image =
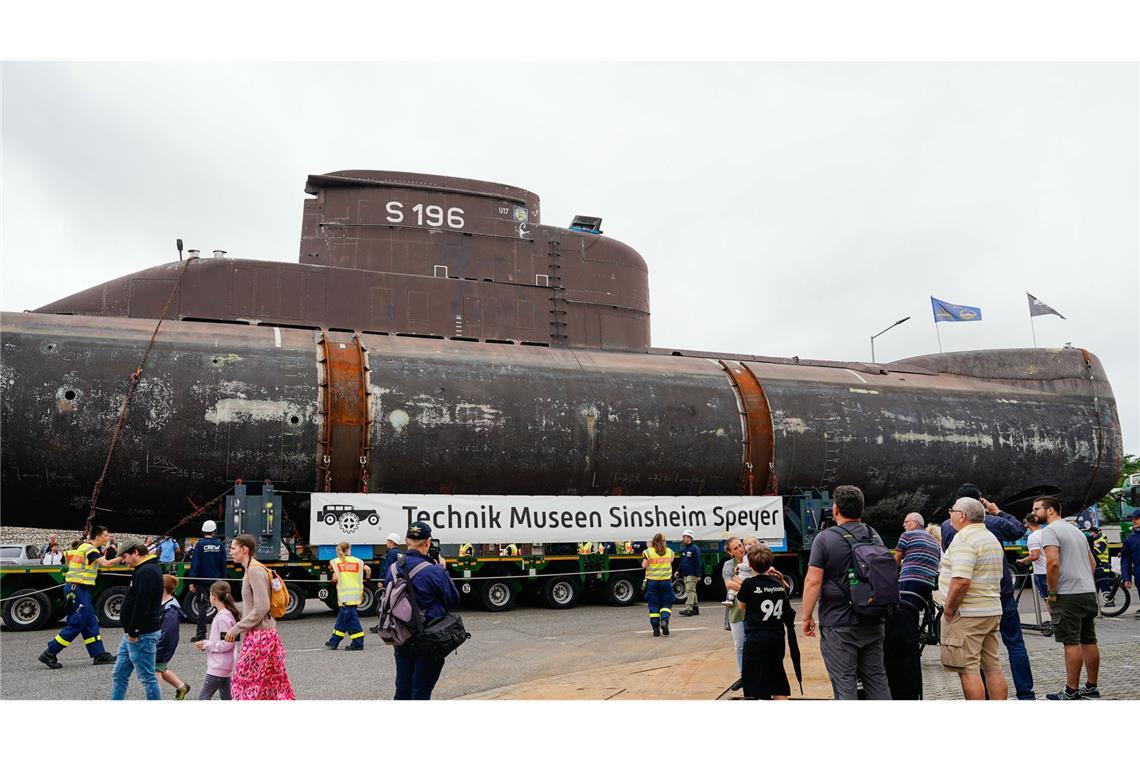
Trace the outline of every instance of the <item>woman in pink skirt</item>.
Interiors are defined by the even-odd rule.
[[[233,700],[295,700],[293,688],[287,675],[284,648],[276,629],[276,622],[270,613],[270,589],[271,577],[267,568],[255,560],[256,541],[251,534],[241,534],[232,540],[230,546],[230,558],[245,568],[242,586],[242,601],[245,614],[226,634],[226,640],[231,642],[242,636],[240,651],[232,676],[231,688]]]

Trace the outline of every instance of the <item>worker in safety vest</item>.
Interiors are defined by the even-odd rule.
[[[620,542],[617,546],[617,553],[624,554],[633,554],[634,550],[633,545],[631,541]]]
[[[506,556],[511,557],[519,555],[519,550],[516,544],[512,543],[501,546],[500,556]]]
[[[586,541],[588,542],[583,542],[578,545],[578,553],[581,555],[591,554],[593,551],[593,543]]]
[[[89,656],[93,657],[93,665],[113,664],[117,657],[105,651],[92,597],[99,568],[122,564],[121,556],[108,560],[102,556],[102,551],[112,538],[106,527],[96,525],[92,530],[90,539],[68,553],[64,587],[65,597],[69,603],[67,619],[63,628],[48,644],[46,650],[39,655],[38,660],[53,670],[63,667],[56,657],[63,649],[71,645],[73,639],[81,633]]]
[[[337,558],[330,562],[333,580],[337,588],[338,614],[334,624],[332,636],[325,645],[327,649],[336,650],[343,639],[348,638],[347,651],[362,651],[364,647],[364,632],[357,609],[363,598],[364,581],[370,576],[370,568],[361,560],[350,555],[350,545],[346,542],[342,542],[337,545]]]
[[[459,556],[469,557],[474,556],[474,548],[473,544],[469,543],[465,543],[460,546],[459,551]]]
[[[671,606],[675,599],[672,584],[672,565],[674,557],[673,551],[667,547],[663,534],[659,533],[653,537],[651,544],[643,553],[642,568],[646,570],[645,596],[648,603],[650,623],[655,637],[669,634],[669,620],[671,613]]]
[[[1098,589],[1105,590],[1107,586],[1107,581],[1111,571],[1109,543],[1107,538],[1098,526],[1092,526],[1088,537],[1090,548],[1096,563],[1096,567],[1094,571],[1094,578]]]

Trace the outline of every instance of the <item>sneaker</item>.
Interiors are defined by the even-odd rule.
[[[184,701],[186,697],[190,690],[190,684],[184,683],[182,687],[178,688],[175,693],[175,700]]]
[[[326,642],[324,645],[326,649],[335,651],[338,647],[337,644]]]
[[[59,662],[56,656],[45,650],[38,656],[38,660],[51,669],[59,669],[63,667],[62,663]]]
[[[105,652],[100,655],[93,658],[93,664],[96,665],[115,664],[116,660],[116,655]]]
[[[661,631],[664,636],[669,636],[670,634],[669,629],[669,625],[667,620],[662,620],[661,625]]]
[[[692,611],[692,615],[695,616],[699,616],[700,612],[699,606],[694,606]]]
[[[1097,686],[1090,686],[1086,685],[1078,690],[1078,694],[1081,699],[1100,699],[1100,693]]]
[[[738,691],[742,689],[743,683],[743,678],[738,678],[732,685],[730,688],[731,691]]]
[[[1063,688],[1059,691],[1054,693],[1049,693],[1046,695],[1046,699],[1051,700],[1079,700],[1082,698],[1081,694],[1081,690],[1072,693],[1068,692],[1067,688]]]

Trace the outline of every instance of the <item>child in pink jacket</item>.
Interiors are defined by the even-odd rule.
[[[240,617],[228,582],[223,580],[210,585],[210,603],[217,611],[212,623],[208,639],[194,643],[198,649],[207,653],[207,673],[198,696],[198,700],[210,700],[215,692],[219,692],[222,700],[231,700],[231,676],[234,668],[236,644],[225,641],[225,635]]]

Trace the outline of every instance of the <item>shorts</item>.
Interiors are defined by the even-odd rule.
[[[1099,612],[1095,593],[1087,592],[1083,593],[1059,595],[1050,606],[1055,641],[1065,645],[1096,644],[1095,620]]]
[[[1000,670],[998,637],[1001,615],[978,617],[964,617],[959,614],[951,622],[943,619],[941,634],[941,662],[946,669],[957,673],[982,671],[987,672]]]
[[[1047,579],[1046,574],[1034,574],[1033,577],[1035,586],[1041,598],[1046,599],[1048,594]]]
[[[791,691],[784,665],[785,644],[782,634],[778,637],[759,637],[746,635],[743,648],[742,673],[743,689],[745,699],[756,699],[769,700],[776,696],[790,697]]]
[[[169,661],[165,662],[156,662],[155,667],[155,672],[160,673],[166,671],[169,667],[170,662]]]

